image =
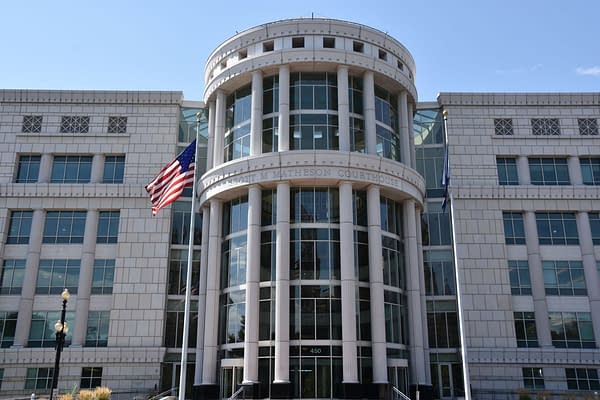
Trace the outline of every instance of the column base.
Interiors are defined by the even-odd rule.
[[[290,399],[292,392],[291,382],[272,382],[271,385],[271,399]]]
[[[363,398],[366,391],[366,385],[361,383],[346,383],[342,382],[342,399],[359,399]]]
[[[389,383],[372,383],[365,386],[365,391],[362,396],[372,400],[383,400],[391,398],[390,395],[390,387]]]
[[[240,394],[239,398],[244,399],[259,399],[263,397],[261,397],[260,388],[260,383],[258,382],[251,382],[249,383],[243,383],[239,386],[243,388],[243,390],[241,394]]]
[[[219,386],[215,384],[202,384],[200,385],[194,385],[192,388],[192,400],[219,400]]]
[[[426,384],[410,384],[409,389],[409,396],[412,400],[417,398],[416,393],[418,388],[419,394],[419,400],[433,400],[433,386]]]

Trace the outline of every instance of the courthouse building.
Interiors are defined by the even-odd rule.
[[[414,399],[447,399],[465,397],[465,382],[473,399],[515,399],[524,392],[546,391],[548,396],[585,395],[600,389],[600,175],[600,93],[441,93],[435,101],[419,102],[414,81],[417,67],[407,48],[387,34],[357,23],[327,19],[293,19],[264,24],[237,34],[217,47],[206,62],[203,101],[185,101],[181,92],[0,90],[0,398],[50,393],[55,356],[54,324],[60,317],[63,289],[68,287],[66,344],[61,356],[59,390],[109,386],[117,399],[149,396],[178,386],[183,335],[184,305],[192,190],[152,218],[145,185],[198,135],[197,191],[186,390],[188,398],[388,399],[403,393]],[[442,182],[447,141],[450,170],[449,203]],[[441,113],[448,111],[447,131]]]

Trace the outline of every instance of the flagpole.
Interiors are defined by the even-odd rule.
[[[185,295],[184,318],[181,357],[180,374],[180,378],[178,396],[178,400],[185,400],[186,379],[187,361],[188,346],[189,320],[191,296],[193,261],[194,232],[196,200],[196,189],[198,177],[196,173],[198,169],[198,151],[197,151],[201,113],[199,111],[196,115],[196,138],[195,140],[196,146],[194,158],[194,178],[192,188],[192,195],[190,219],[189,230],[189,238],[187,264]]]
[[[465,396],[465,400],[471,400],[470,380],[467,357],[466,336],[464,326],[464,318],[462,304],[459,273],[459,260],[457,252],[456,231],[454,213],[454,202],[452,190],[448,186],[450,209],[453,255],[454,259],[457,303],[459,318],[459,326],[461,346],[461,353],[463,373],[463,380]],[[448,111],[444,109],[443,116],[445,135],[445,142],[447,155],[448,171],[449,169],[449,160],[448,137],[447,121]]]

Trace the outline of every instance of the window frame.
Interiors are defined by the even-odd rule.
[[[579,157],[580,166],[582,178],[582,183],[585,185],[595,186],[600,185],[600,157]]]
[[[579,241],[577,227],[576,217],[575,213],[567,212],[535,212],[537,235],[539,245],[578,245]]]
[[[82,244],[84,239],[86,221],[87,217],[87,211],[79,210],[51,210],[46,212],[42,241],[45,244]],[[69,233],[60,234],[62,230]]]
[[[527,240],[525,230],[523,217],[523,213],[520,211],[502,211],[503,220],[504,232],[505,245],[525,245]],[[510,229],[506,228],[510,227]]]
[[[54,155],[51,170],[50,183],[66,184],[91,183],[91,173],[93,158],[91,155]]]
[[[14,179],[14,183],[37,183],[39,180],[39,173],[41,162],[41,155],[37,154],[19,154],[18,157],[16,173]]]
[[[498,185],[519,185],[519,180],[518,173],[517,162],[515,157],[497,157],[496,162],[498,178]]]
[[[509,279],[511,287],[511,295],[532,295],[532,291],[531,278],[528,264],[528,260],[507,260],[509,272]]]
[[[33,215],[33,210],[10,210],[9,213],[10,214],[9,219],[7,236],[6,240],[6,244],[29,244]]]
[[[557,185],[570,185],[571,183],[567,159],[566,157],[528,157],[528,164],[531,184],[534,185],[548,186]]]

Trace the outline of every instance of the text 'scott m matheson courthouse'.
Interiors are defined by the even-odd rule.
[[[355,23],[326,19],[294,19],[265,24],[242,32],[220,45],[207,59],[204,102],[184,101],[181,92],[0,90],[0,398],[49,395],[54,371],[55,322],[60,318],[61,293],[65,287],[72,293],[66,308],[67,335],[60,366],[59,394],[73,388],[111,387],[114,399],[142,398],[178,387],[183,362],[187,398],[390,399],[405,395],[413,399],[515,399],[536,394],[548,398],[585,398],[600,390],[600,142],[598,134],[600,94],[442,93],[435,102],[417,102],[414,59],[403,45],[383,32]],[[186,147],[179,160],[194,174],[196,185],[153,216],[144,186]],[[193,191],[196,207],[188,288],[188,245]]]

